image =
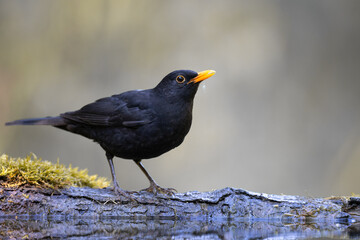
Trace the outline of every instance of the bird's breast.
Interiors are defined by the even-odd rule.
[[[191,111],[179,111],[169,111],[162,115],[153,122],[154,127],[149,129],[157,129],[153,132],[153,136],[157,134],[157,138],[159,142],[171,149],[181,144],[191,127],[192,119]]]
[[[187,108],[183,109],[178,107],[177,110],[166,107],[156,113],[154,119],[149,123],[139,127],[133,128],[116,128],[110,129],[112,137],[111,139],[103,139],[99,142],[103,147],[106,146],[108,151],[119,157],[130,159],[146,159],[156,157],[180,145],[189,131],[191,126],[192,118],[191,109]]]

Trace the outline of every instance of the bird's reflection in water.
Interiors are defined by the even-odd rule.
[[[171,237],[175,237],[181,239],[190,239],[194,238],[209,239],[237,239],[241,238],[252,239],[275,237],[298,239],[299,238],[317,238],[321,237],[336,238],[356,238],[360,236],[360,226],[337,223],[286,224],[279,221],[226,221],[222,220],[216,221],[202,221],[159,219],[142,219],[134,220],[118,218],[65,220],[60,216],[59,218],[45,221],[33,219],[32,220],[12,219],[4,219],[0,220],[0,238],[5,239],[19,239],[23,238],[27,239],[48,238],[91,238],[102,239],[117,238],[121,239],[125,238],[138,239],[165,239]]]

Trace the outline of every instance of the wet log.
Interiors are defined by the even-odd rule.
[[[103,189],[81,188],[72,187],[56,191],[31,188],[12,189],[8,188],[0,188],[0,217],[12,217],[50,219],[76,219],[83,218],[100,219],[106,218],[139,219],[165,219],[220,220],[239,219],[252,220],[256,219],[277,220],[290,223],[309,222],[339,222],[360,222],[360,198],[356,197],[318,198],[313,198],[297,196],[267,194],[251,192],[240,189],[226,188],[209,192],[199,192],[195,191],[175,194],[173,196],[161,195],[156,196],[146,192],[139,192],[133,193],[133,200],[115,194],[108,188]]]

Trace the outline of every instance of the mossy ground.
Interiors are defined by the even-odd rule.
[[[71,165],[67,167],[59,163],[59,159],[55,164],[37,157],[34,153],[24,158],[12,158],[5,154],[0,156],[0,186],[7,187],[35,186],[41,188],[50,188],[55,189],[73,186],[80,187],[84,187],[86,186],[94,188],[101,188],[109,186],[110,182],[105,178],[95,175],[89,176],[87,169],[79,170],[76,166],[74,169]]]

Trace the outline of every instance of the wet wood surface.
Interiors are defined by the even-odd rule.
[[[109,189],[73,188],[58,191],[44,190],[33,188],[9,189],[0,188],[0,238],[5,239],[71,238],[76,239],[107,239],[111,238],[152,239],[156,238],[167,239],[174,236],[184,239],[195,238],[200,236],[206,239],[260,238],[273,236],[290,237],[323,237],[352,238],[360,235],[360,198],[354,197],[347,198],[343,197],[327,199],[296,196],[262,194],[239,189],[227,188],[209,192],[196,192],[178,193],[172,196],[161,195],[155,196],[146,192],[133,193],[133,200],[115,194]]]
[[[164,195],[155,196],[146,192],[137,192],[132,194],[134,200],[114,194],[109,188],[104,189],[78,188],[73,187],[57,191],[49,190],[41,190],[34,188],[10,189],[0,189],[0,216],[39,216],[43,218],[47,218],[62,215],[68,218],[89,217],[95,218],[106,217],[141,218],[158,218],[181,219],[185,218],[200,219],[229,219],[244,218],[267,219],[280,219],[292,222],[324,220],[328,221],[341,220],[359,221],[360,209],[360,198],[356,197],[347,198],[343,197],[328,199],[296,196],[264,194],[246,191],[241,189],[226,188],[210,192],[194,192],[178,193],[172,196]]]

